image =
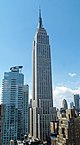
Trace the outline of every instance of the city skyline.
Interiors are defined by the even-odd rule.
[[[80,83],[79,81],[80,77],[79,64],[79,56],[80,52],[79,48],[80,44],[79,38],[80,40],[80,20],[79,15],[80,11],[79,6],[80,8],[80,3],[79,1],[75,2],[75,0],[70,0],[72,1],[66,0],[67,1],[60,0],[62,1],[56,0],[51,0],[51,2],[47,2],[44,0],[44,2],[41,0],[38,1],[36,0],[32,2],[31,0],[29,1],[24,0],[24,3],[20,0],[12,2],[9,0],[6,2],[0,2],[0,21],[1,19],[0,28],[0,39],[1,41],[0,46],[1,50],[0,63],[1,69],[0,74],[1,78],[0,83],[1,86],[3,74],[6,71],[8,71],[9,67],[17,65],[22,65],[24,66],[23,70],[25,77],[25,83],[28,83],[30,87],[30,96],[32,93],[32,58],[31,60],[32,54],[32,41],[36,30],[38,17],[38,13],[39,5],[41,6],[42,14],[42,18],[44,19],[43,24],[47,30],[50,37],[51,50],[52,56],[52,69],[53,83],[53,87],[55,90],[54,95],[56,94],[55,100],[55,104],[57,99],[61,100],[62,97],[65,93],[72,96],[73,92],[76,92],[73,90],[79,90]],[[60,98],[60,96],[62,92],[62,96]]]

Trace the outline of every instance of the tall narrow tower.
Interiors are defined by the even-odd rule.
[[[49,36],[48,36],[46,31],[42,24],[41,11],[39,8],[39,17],[38,28],[34,38],[32,51],[33,59],[32,57],[33,62],[32,67],[33,65],[33,89],[32,94],[33,92],[32,99],[32,107],[30,111],[30,134],[34,136],[35,138],[37,137],[43,140],[46,140],[47,136],[49,136],[50,121],[54,119],[55,117],[55,113],[54,115],[55,109],[53,107],[52,87],[52,80],[51,63],[51,55],[50,51]]]

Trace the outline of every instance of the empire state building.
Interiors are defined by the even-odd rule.
[[[30,134],[35,138],[39,138],[43,140],[46,140],[49,135],[50,131],[50,121],[54,120],[56,116],[55,109],[54,107],[53,109],[53,104],[52,87],[52,80],[51,63],[51,54],[50,50],[49,37],[47,33],[45,28],[44,28],[42,24],[41,12],[39,9],[39,18],[37,31],[34,38],[32,52],[32,63],[33,61],[32,67],[33,73],[32,78],[33,76],[33,82],[32,99],[32,108],[30,108]]]

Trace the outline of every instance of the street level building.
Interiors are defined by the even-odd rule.
[[[50,126],[51,138],[51,145],[56,145],[56,142],[58,133],[59,125],[59,120],[55,120],[57,121],[52,121],[50,122]]]
[[[76,116],[75,111],[75,109],[67,109],[65,113],[64,111],[61,115],[61,118],[59,120],[59,128],[57,138],[56,145],[80,145],[80,127],[79,129],[80,123],[80,117],[78,116]]]
[[[33,82],[32,99],[32,108],[30,108],[30,134],[35,137],[33,138],[38,138],[45,141],[48,137],[50,134],[50,121],[55,120],[56,116],[56,110],[57,109],[53,108],[53,103],[52,86],[52,79],[51,62],[51,52],[50,48],[49,37],[47,33],[45,28],[43,26],[42,21],[41,12],[39,9],[39,18],[38,27],[34,38],[32,51],[32,55],[33,65],[32,63],[33,69]]]

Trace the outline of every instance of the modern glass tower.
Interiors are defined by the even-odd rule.
[[[32,63],[33,69],[33,79],[32,102],[32,108],[30,110],[30,134],[36,138],[39,138],[43,140],[46,140],[49,135],[50,121],[55,119],[54,118],[56,117],[54,111],[55,113],[55,109],[53,108],[53,104],[52,87],[52,80],[51,63],[51,55],[50,50],[49,37],[47,33],[45,28],[44,28],[42,24],[41,12],[39,9],[39,17],[38,28],[34,38],[32,51],[32,55],[33,65]]]
[[[20,139],[22,135],[27,132],[28,123],[27,120],[28,120],[27,118],[28,112],[27,114],[28,110],[28,93],[27,95],[28,90],[28,86],[24,86],[24,74],[20,71],[22,68],[22,66],[15,66],[17,67],[12,67],[10,68],[10,72],[6,72],[4,73],[4,77],[2,87],[3,92],[2,90],[2,96],[3,112],[3,125],[2,144],[4,145],[8,145],[10,144],[10,140],[13,139],[16,145],[17,138],[18,139]],[[23,127],[25,126],[25,131]]]

